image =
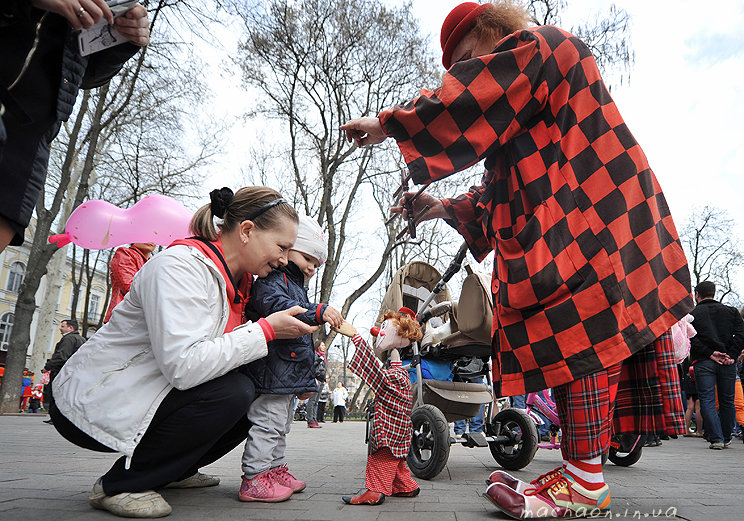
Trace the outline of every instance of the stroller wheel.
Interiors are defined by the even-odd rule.
[[[518,409],[510,408],[503,410],[496,415],[491,422],[496,438],[503,439],[489,442],[489,447],[494,458],[501,467],[510,470],[518,470],[523,468],[531,462],[536,452],[539,438],[535,424],[527,414]]]
[[[450,448],[448,423],[442,412],[433,405],[424,405],[413,409],[411,416],[413,427],[413,434],[411,448],[408,455],[407,462],[410,469],[416,476],[422,479],[431,479],[438,475],[447,463],[449,455]]]

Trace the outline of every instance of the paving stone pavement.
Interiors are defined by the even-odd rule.
[[[485,491],[484,479],[498,467],[487,448],[468,448],[458,445],[452,446],[447,466],[439,476],[429,481],[419,480],[421,494],[415,498],[389,498],[377,507],[344,505],[341,495],[355,494],[363,488],[366,453],[363,422],[346,421],[338,424],[326,422],[323,429],[307,429],[305,422],[295,422],[288,439],[287,457],[292,473],[308,482],[307,489],[285,502],[276,504],[241,503],[236,499],[240,481],[240,447],[202,471],[221,477],[221,485],[212,488],[183,490],[168,489],[161,492],[174,509],[169,519],[190,521],[217,520],[434,521],[508,520],[480,495]],[[612,494],[611,519],[678,519],[694,521],[738,521],[742,519],[744,444],[736,438],[728,449],[720,451],[709,450],[705,441],[695,438],[664,441],[661,447],[645,448],[640,462],[628,468],[607,464],[604,472]],[[82,520],[89,521],[118,519],[109,513],[91,509],[87,503],[87,495],[94,481],[110,467],[116,456],[86,451],[71,444],[58,435],[53,427],[42,422],[44,415],[0,415],[0,520]],[[528,481],[560,464],[559,450],[538,450],[533,462],[515,475]]]

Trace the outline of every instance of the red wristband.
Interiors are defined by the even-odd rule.
[[[261,328],[263,332],[267,342],[272,341],[276,339],[276,335],[274,330],[272,326],[268,322],[265,318],[261,318],[256,322]]]
[[[323,308],[323,304],[319,303],[316,308],[316,321],[320,324],[324,323],[323,322],[322,314],[321,312]]]

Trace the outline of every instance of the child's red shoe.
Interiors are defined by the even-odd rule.
[[[269,470],[258,475],[251,479],[247,479],[244,475],[242,478],[242,482],[238,497],[240,501],[251,502],[280,502],[289,499],[293,493],[292,489],[275,482],[271,477]]]
[[[385,499],[385,495],[381,493],[366,490],[364,493],[354,497],[347,496],[343,496],[342,499],[345,503],[353,505],[378,505],[383,503]]]

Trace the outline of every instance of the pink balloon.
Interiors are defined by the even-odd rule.
[[[82,204],[73,211],[66,223],[65,234],[55,235],[49,238],[50,243],[56,242],[60,248],[70,242],[87,249],[101,249],[112,248],[123,244],[151,242],[165,247],[175,240],[191,236],[189,225],[193,214],[179,202],[165,195],[153,194],[145,197],[128,209],[122,209],[102,200],[91,200]]]

